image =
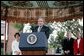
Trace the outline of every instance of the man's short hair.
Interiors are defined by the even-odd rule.
[[[66,32],[71,34],[71,31],[68,31]]]
[[[42,17],[41,17],[37,20],[42,19],[45,24],[45,19]]]
[[[81,33],[77,31],[76,34],[81,34]]]
[[[14,37],[16,38],[16,35],[20,36],[20,34],[19,33],[15,33]]]

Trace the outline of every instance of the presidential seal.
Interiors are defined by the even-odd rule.
[[[36,35],[34,34],[30,34],[27,38],[27,42],[30,44],[32,44],[36,43],[37,39]]]

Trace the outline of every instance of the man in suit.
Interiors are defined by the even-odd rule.
[[[81,36],[80,32],[77,32],[76,35],[77,35],[77,39],[75,40],[74,41],[74,45],[73,43],[74,49],[74,54],[77,55],[83,55],[83,38],[81,38]]]
[[[67,37],[68,38],[64,39],[63,44],[63,48],[65,55],[73,55],[74,54],[73,50],[74,51],[73,47],[73,43],[74,39],[72,38],[71,37],[71,32],[67,32]]]
[[[44,32],[48,40],[49,36],[49,31],[50,31],[49,27],[48,27],[44,25],[45,23],[45,19],[43,18],[39,18],[38,21],[38,26],[37,26],[31,31],[36,32]]]

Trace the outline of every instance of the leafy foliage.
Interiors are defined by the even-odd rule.
[[[55,48],[59,46],[61,46],[62,42],[65,38],[64,36],[65,32],[61,31],[60,30],[57,34],[56,38],[54,39],[53,35],[49,41],[51,42],[49,44],[53,46]]]
[[[65,29],[67,31],[71,31],[71,32],[76,38],[76,32],[81,32],[79,33],[83,34],[83,26],[80,25],[77,19],[77,21],[73,20],[75,21],[68,21],[70,20],[63,22],[62,25],[62,29]]]
[[[68,21],[55,23],[55,24],[51,27],[55,28],[53,29],[57,31],[57,36],[52,36],[54,35],[50,36],[50,40],[48,41],[51,43],[48,43],[54,47],[54,48],[58,46],[61,46],[62,44],[63,39],[65,39],[65,36],[64,35],[66,31],[70,31],[74,37],[75,39],[76,37],[76,33],[77,31],[81,33],[83,38],[83,26],[79,24],[79,20],[75,21],[75,20],[70,21],[69,19]],[[58,31],[55,29],[59,28],[61,30]],[[52,27],[54,26],[55,26],[57,27]]]
[[[13,26],[20,31],[24,30],[23,29],[23,24],[21,23],[14,23]]]

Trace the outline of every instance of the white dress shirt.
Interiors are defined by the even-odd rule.
[[[77,41],[78,45],[78,49],[79,47],[80,39],[78,39]]]
[[[19,46],[19,42],[16,41],[18,40],[14,40],[12,43],[12,54],[15,55],[16,55],[15,51],[16,51],[20,52],[20,54],[21,56],[21,51],[20,51]]]
[[[42,27],[39,26],[38,28],[38,32],[40,32]]]

